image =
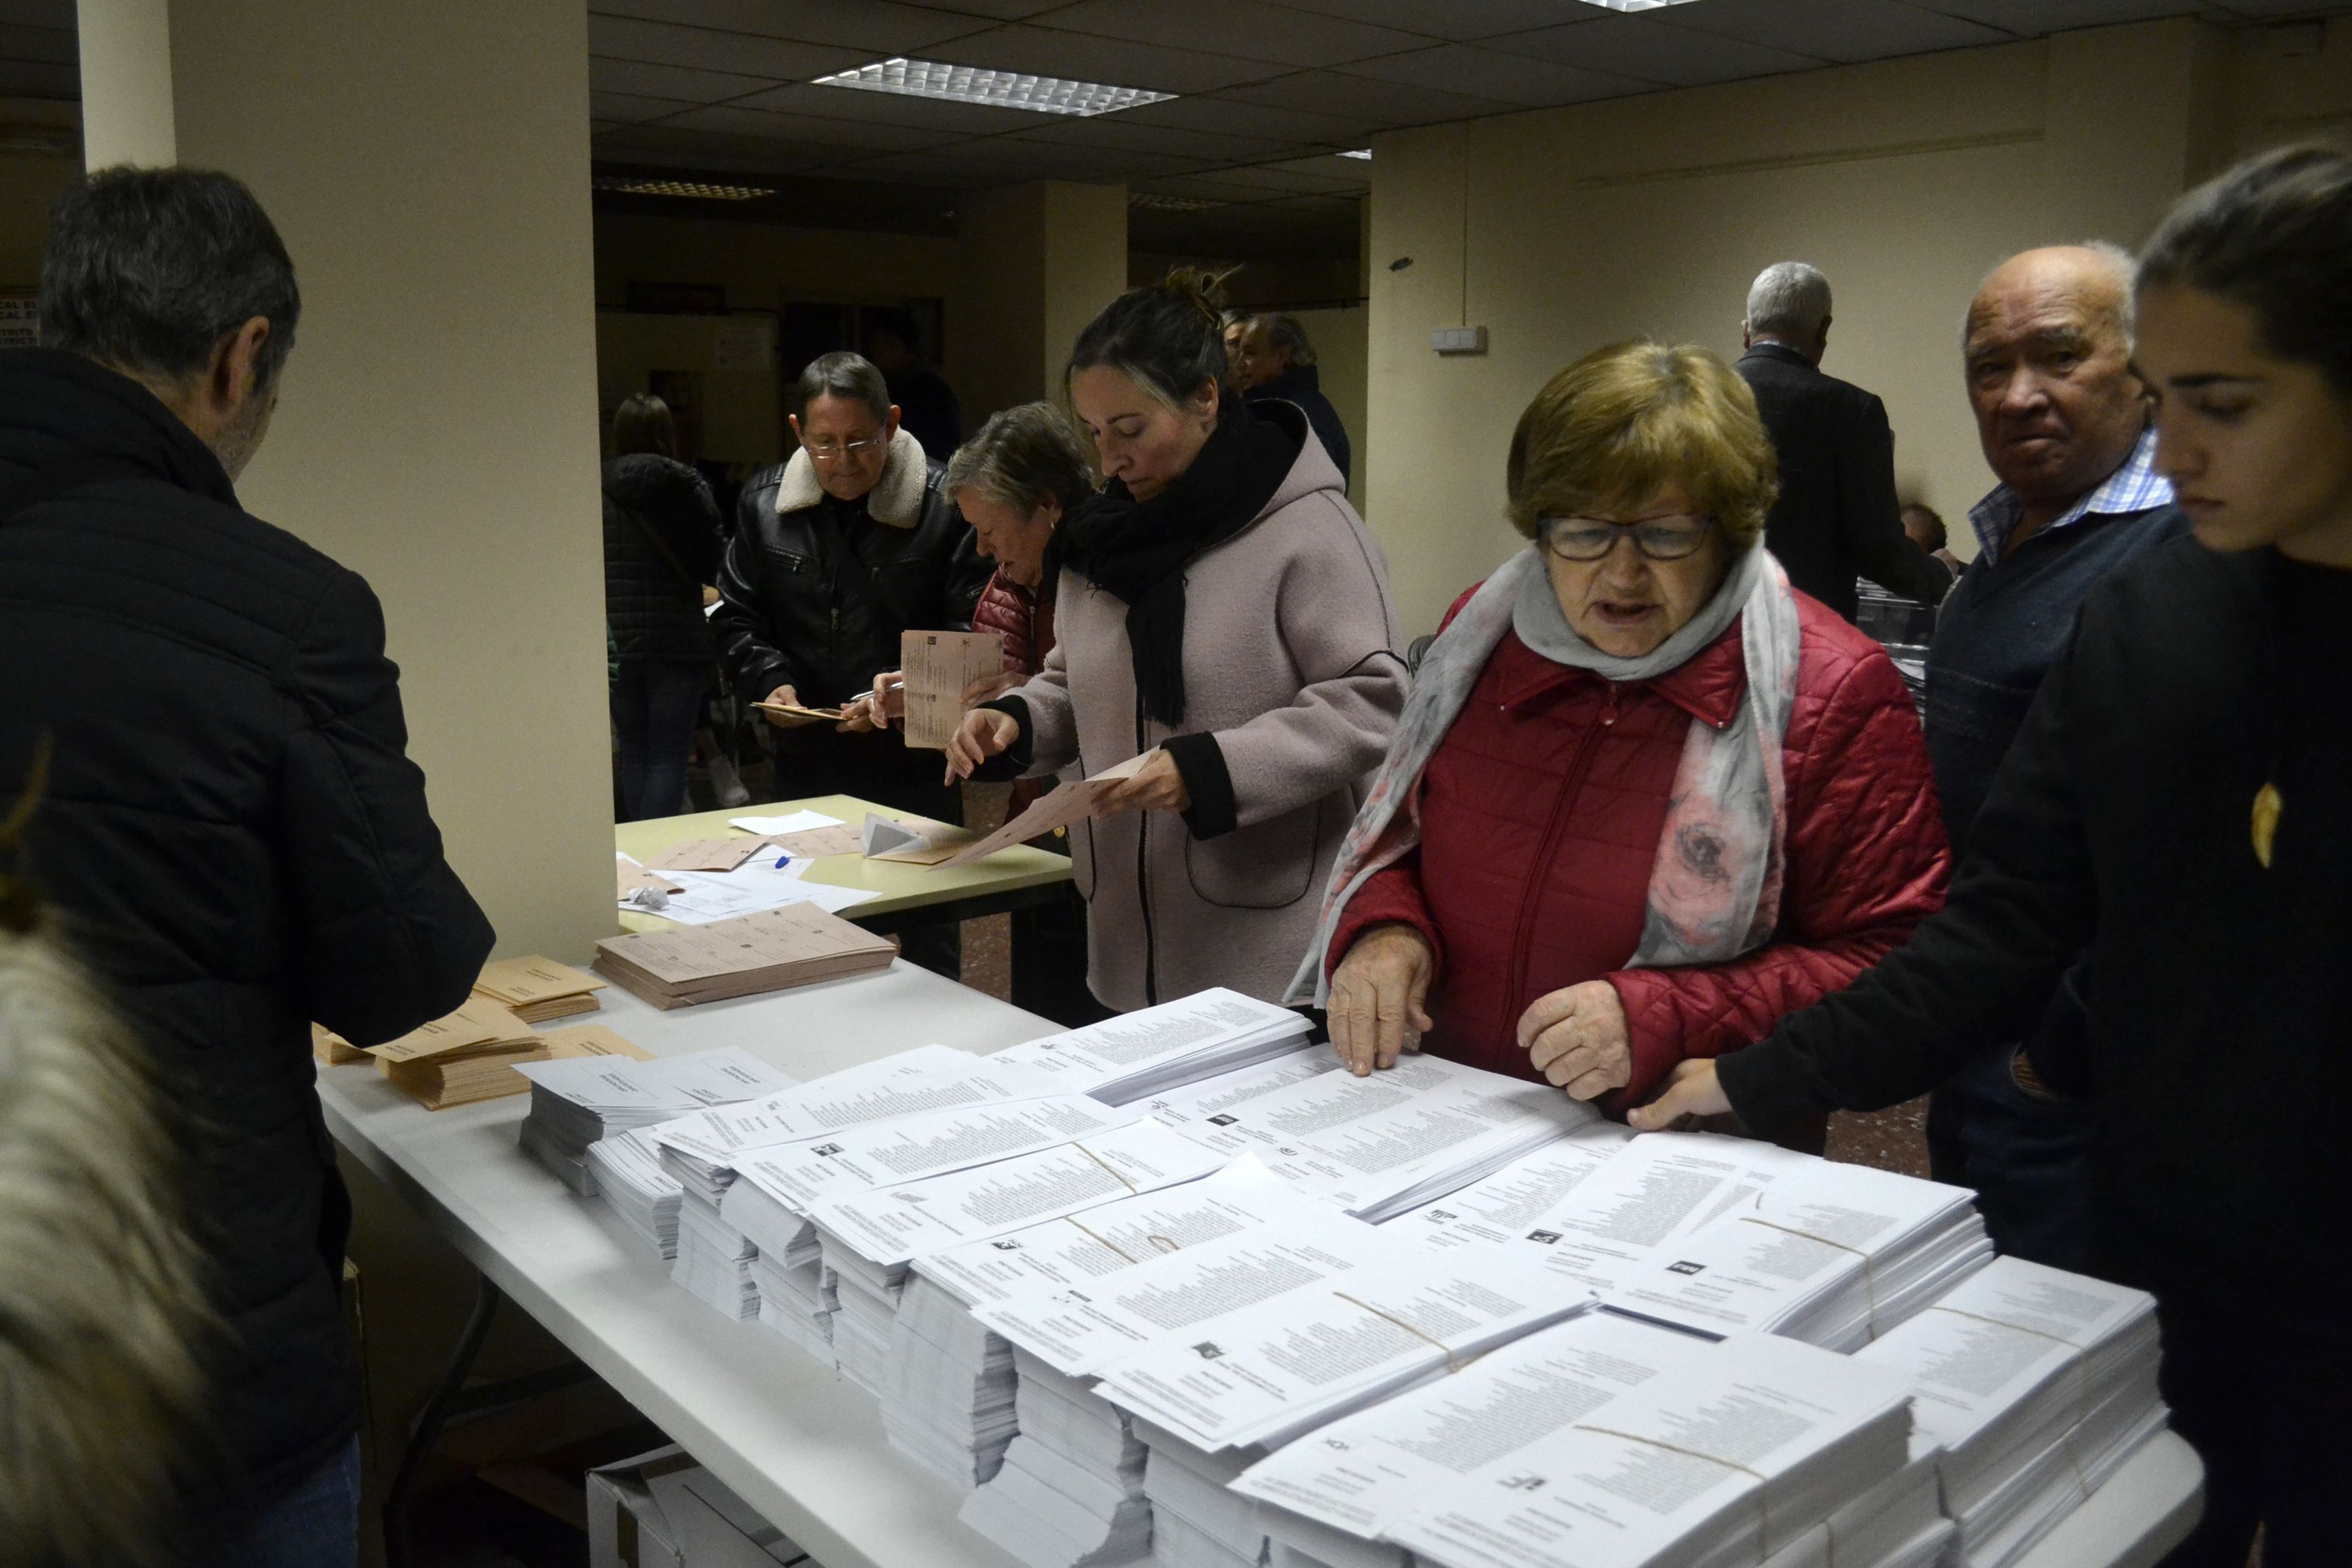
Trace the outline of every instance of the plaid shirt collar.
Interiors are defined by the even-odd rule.
[[[2172,503],[2173,487],[2155,469],[2156,436],[2152,427],[2145,431],[2128,458],[2105,480],[2047,526],[2043,532],[2068,526],[2090,515],[2114,516],[2146,512]],[[2007,540],[2023,516],[2023,506],[2012,490],[2005,484],[1998,486],[1970,510],[1969,518],[1979,542],[1979,559],[1989,565],[1996,563]]]

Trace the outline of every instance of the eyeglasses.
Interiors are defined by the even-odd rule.
[[[803,446],[814,462],[833,463],[861,458],[885,446],[879,437],[842,443],[823,443],[803,441]]]
[[[1582,516],[1545,516],[1538,519],[1539,534],[1546,548],[1563,560],[1580,563],[1598,562],[1611,554],[1621,533],[1631,536],[1639,553],[1648,560],[1663,562],[1684,559],[1699,551],[1716,524],[1712,514],[1670,514],[1622,522]]]

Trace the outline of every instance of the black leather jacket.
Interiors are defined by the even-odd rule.
[[[804,703],[831,706],[870,689],[875,674],[900,667],[900,634],[907,629],[967,630],[992,565],[978,553],[972,531],[943,489],[944,465],[927,461],[919,444],[902,430],[894,441],[882,479],[864,499],[842,503],[821,491],[805,453],[759,473],[746,485],[738,505],[738,527],[719,572],[721,604],[712,617],[723,657],[740,691],[755,700],[789,682]]]

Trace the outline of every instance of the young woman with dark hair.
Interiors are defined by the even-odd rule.
[[[1147,760],[1072,835],[1076,879],[1089,905],[1089,987],[1105,1005],[1129,1010],[1217,984],[1276,1000],[1313,930],[1316,900],[1366,777],[1384,753],[1409,684],[1381,551],[1345,499],[1342,479],[1292,407],[1246,408],[1230,388],[1213,279],[1181,271],[1118,299],[1079,334],[1067,372],[1072,402],[1095,440],[1107,488],[1070,510],[1054,539],[1057,643],[1036,679],[970,715],[949,754],[950,774],[968,774],[994,758],[1006,774],[1095,773],[1141,756]]]
[[[2169,1563],[2186,1568],[2242,1568],[2260,1525],[2266,1568],[2308,1568],[2344,1561],[2340,1508],[2352,1471],[2339,1421],[2352,1396],[2352,1259],[2336,1227],[2352,1178],[2352,1031],[2343,995],[2352,967],[2352,155],[2303,147],[2260,156],[2180,199],[2138,262],[2139,369],[2156,402],[2158,459],[2195,531],[2114,573],[2095,589],[1977,820],[1946,909],[1872,973],[1738,1056],[1685,1065],[1637,1126],[1729,1109],[1767,1129],[1801,1111],[1888,1105],[1919,1094],[1989,1042],[2017,1038],[2031,1006],[2086,946],[2091,977],[2084,1037],[2041,1040],[2011,1069],[2025,1090],[2092,1100],[2092,1245],[2099,1271],[2154,1291],[2163,1328],[2163,1394],[2208,1468],[2204,1521]]]

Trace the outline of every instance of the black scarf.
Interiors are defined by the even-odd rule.
[[[1064,564],[1129,604],[1126,622],[1137,689],[1144,714],[1173,728],[1181,724],[1184,710],[1182,645],[1186,607],[1185,567],[1196,557],[1237,533],[1260,515],[1287,476],[1302,447],[1302,437],[1283,417],[1290,410],[1251,409],[1234,398],[1225,402],[1219,423],[1189,468],[1158,495],[1138,502],[1117,479],[1102,493],[1077,505],[1056,530],[1047,575],[1050,582]]]

